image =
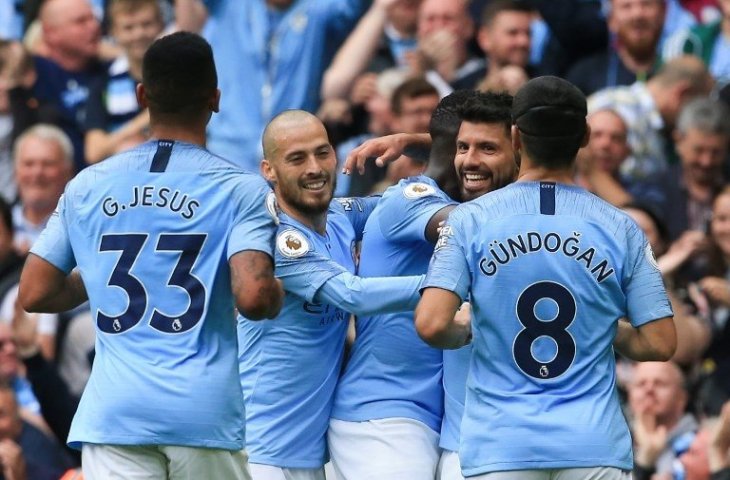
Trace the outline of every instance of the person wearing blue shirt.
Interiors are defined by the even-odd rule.
[[[434,477],[439,459],[439,433],[443,416],[442,352],[425,345],[416,335],[412,312],[396,314],[362,316],[356,323],[356,341],[336,393],[328,437],[334,467],[340,477],[349,479],[382,478],[417,479]],[[373,276],[421,274],[425,271],[437,236],[436,229],[456,202],[443,192],[435,181],[425,175],[406,179],[387,190],[366,223],[362,247],[360,274],[365,277]],[[494,101],[510,103],[511,96],[462,91],[445,97],[434,112],[430,128],[433,139],[430,168],[432,172],[443,170],[439,164],[448,161],[461,189],[453,195],[460,197],[478,196],[511,180],[516,165],[508,140],[496,145],[490,141],[477,141],[478,133],[468,140],[468,161],[455,173],[453,163],[460,112],[466,105],[475,104],[495,114],[488,105]],[[495,131],[506,131],[507,125],[496,123]],[[439,175],[445,182],[447,175]]]
[[[226,95],[222,97],[221,114],[212,120],[208,132],[208,144],[211,151],[230,159],[247,169],[256,170],[262,157],[260,139],[265,126],[276,115],[287,109],[302,109],[313,113],[318,109],[320,101],[319,92],[323,74],[344,38],[349,34],[363,11],[366,4],[364,0],[199,0],[181,0],[175,2],[176,20],[181,28],[202,33],[212,45],[217,62],[227,68],[220,70],[220,84]]]
[[[379,197],[332,200],[337,162],[324,125],[312,114],[299,110],[284,112],[273,119],[264,132],[262,171],[273,187],[280,212],[275,254],[276,274],[283,282],[287,295],[279,316],[273,322],[252,322],[243,317],[238,320],[240,371],[246,414],[246,447],[254,480],[314,479],[325,480],[323,466],[327,459],[326,435],[335,387],[341,368],[350,313],[361,315],[391,311],[413,311],[419,298],[418,291],[422,276],[395,278],[361,278],[356,276],[355,243],[360,240],[365,223]]]
[[[486,93],[459,93],[454,95],[465,95],[465,100],[450,119],[442,118],[437,122],[432,122],[432,127],[450,124],[449,129],[431,128],[432,158],[427,172],[451,198],[466,201],[479,197],[513,178],[489,184],[484,177],[486,172],[500,171],[494,165],[512,165],[514,170],[516,162],[510,134],[512,97],[506,94]],[[458,457],[459,440],[471,346],[467,345],[461,349],[443,351],[443,418],[441,423],[439,445],[442,450],[436,473],[436,479],[451,480],[462,478]],[[381,145],[374,151],[367,145],[363,147],[367,156],[382,156],[385,161],[398,158],[402,152],[398,144],[389,140],[398,135],[375,140],[371,143]],[[402,143],[408,148],[425,141],[415,136],[406,136]],[[465,303],[457,315],[468,319],[470,314],[469,304]],[[439,152],[435,157],[432,152]]]
[[[530,81],[514,96],[512,142],[522,159],[516,183],[455,208],[442,229],[415,316],[417,333],[430,345],[441,348],[459,348],[474,336],[459,453],[463,475],[479,479],[549,479],[557,473],[567,479],[592,478],[629,479],[632,466],[631,439],[616,390],[614,349],[634,360],[668,360],[675,351],[676,341],[672,312],[650,245],[637,225],[627,215],[572,183],[575,155],[589,139],[584,95],[572,84],[556,77],[540,77]],[[454,314],[467,296],[473,309],[472,323],[454,321]]]
[[[150,111],[152,137],[156,139],[82,171],[68,186],[52,218],[33,249],[21,277],[19,299],[26,311],[66,311],[88,299],[96,327],[96,353],[93,369],[71,427],[69,445],[82,449],[83,472],[86,478],[145,477],[177,479],[198,478],[249,479],[244,453],[244,415],[238,371],[234,305],[251,320],[277,316],[284,296],[281,284],[273,275],[273,247],[276,225],[265,204],[270,189],[262,177],[246,172],[205,150],[205,127],[218,106],[217,78],[210,45],[195,34],[179,32],[155,41],[143,58],[143,82],[137,88],[139,103]]]

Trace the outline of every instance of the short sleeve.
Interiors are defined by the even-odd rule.
[[[627,312],[629,320],[633,326],[637,327],[649,322],[673,315],[671,305],[666,292],[662,277],[657,265],[652,249],[642,231],[636,225],[630,224],[627,239],[627,246],[629,254],[626,259],[628,263],[623,284],[627,302]]]
[[[63,196],[62,195],[55,210],[50,217],[44,230],[31,248],[32,253],[42,258],[53,265],[60,270],[67,274],[76,266],[76,261],[70,241],[69,228],[72,223],[69,218],[73,211],[69,198],[70,184]]]
[[[250,174],[244,173],[245,178],[238,187],[239,201],[238,209],[230,235],[228,243],[227,254],[228,258],[241,251],[252,250],[264,252],[274,258],[273,246],[276,233],[275,213],[267,207],[267,196],[272,191],[263,178]]]
[[[442,228],[431,260],[425,282],[422,288],[435,287],[453,292],[466,302],[471,285],[471,277],[466,255],[467,239],[466,231],[469,227],[468,217],[462,209],[457,207],[450,215],[446,223]]]
[[[314,299],[315,294],[323,284],[333,277],[348,271],[328,257],[314,250],[314,242],[301,230],[288,226],[283,226],[279,231],[276,238],[275,267],[275,275],[283,281],[285,291],[301,297],[310,302]]]
[[[414,178],[402,181],[397,185],[388,189],[379,203],[380,214],[378,218],[382,234],[391,241],[399,242],[408,241],[426,241],[425,231],[431,217],[446,206],[455,205],[455,202],[439,189],[432,180],[425,177],[414,177]]]

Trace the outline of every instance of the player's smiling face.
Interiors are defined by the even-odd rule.
[[[335,185],[336,156],[323,125],[310,121],[284,132],[280,140],[275,159],[269,162],[269,175],[264,171],[266,177],[274,182],[277,199],[281,205],[306,214],[319,214],[326,211],[333,196]]]
[[[508,184],[513,180],[517,167],[509,133],[501,123],[475,123],[463,121],[459,130],[456,143],[455,167],[463,200],[468,201]]]

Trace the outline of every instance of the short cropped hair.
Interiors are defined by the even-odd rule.
[[[492,0],[482,9],[481,20],[481,25],[484,26],[489,27],[497,16],[501,13],[507,11],[515,11],[529,14],[534,12],[535,10],[526,0]]]
[[[145,53],[143,61],[143,83],[151,114],[178,115],[185,117],[192,117],[205,111],[207,103],[217,88],[217,75],[212,50],[208,42],[198,35],[190,32],[176,32],[155,41]]]
[[[509,94],[505,92],[496,92],[488,91],[486,92],[477,92],[472,101],[466,104],[462,107],[461,116],[462,121],[467,121],[471,123],[478,123],[501,124],[509,138],[512,123],[511,110],[513,101],[513,97]]]
[[[523,146],[530,158],[535,164],[550,168],[565,168],[573,163],[587,130],[586,116],[587,112],[585,95],[575,86],[562,78],[551,76],[543,76],[528,81],[515,95],[512,113],[513,122],[519,130]]]
[[[680,133],[685,134],[691,129],[696,129],[704,133],[723,135],[730,138],[730,109],[721,102],[707,98],[699,98],[687,103],[682,109],[677,122],[677,129]]]
[[[62,153],[63,160],[69,167],[73,167],[74,148],[72,142],[66,133],[57,126],[49,124],[36,124],[23,132],[15,141],[13,149],[13,157],[16,162],[19,157],[20,147],[29,137],[38,138],[42,140],[56,142]]]
[[[415,77],[407,80],[400,84],[393,92],[391,98],[391,110],[396,115],[402,115],[403,101],[406,99],[411,99],[429,95],[439,96],[437,89],[425,79],[421,77]]]
[[[158,21],[163,22],[163,14],[158,0],[109,0],[107,8],[107,15],[111,24],[119,13],[126,14],[134,12],[146,7],[151,7],[155,9],[156,14]]]
[[[450,136],[455,137],[461,122],[461,113],[464,106],[474,99],[477,94],[476,90],[457,90],[441,99],[432,114],[429,126],[429,132],[433,140],[436,140],[444,136]]]

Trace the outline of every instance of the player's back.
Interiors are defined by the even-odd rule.
[[[629,317],[635,326],[665,316],[665,311],[648,308],[665,300],[662,283],[640,230],[626,215],[581,188],[549,183],[520,182],[461,206],[452,212],[446,236],[455,236],[464,248],[472,286],[470,293],[473,310],[474,349],[467,384],[466,413],[462,424],[461,451],[462,466],[466,475],[502,470],[594,466],[601,465],[628,469],[632,467],[630,438],[615,389],[614,351],[611,346],[620,317]]]
[[[97,325],[97,353],[91,375],[71,431],[69,441],[109,444],[166,444],[241,449],[243,438],[243,415],[237,371],[235,325],[228,256],[243,249],[269,251],[274,227],[264,205],[268,187],[260,177],[240,171],[237,167],[195,145],[178,142],[149,142],[84,171],[66,189],[65,207],[71,246],[89,295],[91,311]],[[242,239],[237,230],[259,223],[263,226]]]
[[[443,409],[443,393],[441,383],[442,352],[427,345],[416,334],[412,312],[358,317],[356,324],[356,340],[344,374],[338,385],[332,417],[347,421],[362,421],[381,418],[404,417],[419,420],[438,432]],[[415,275],[426,273],[433,246],[425,237],[426,224],[437,211],[453,203],[429,177],[418,176],[403,180],[387,190],[366,223],[362,244],[359,275],[363,277]]]

